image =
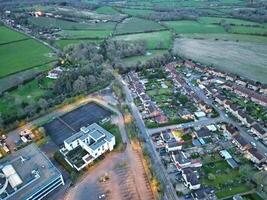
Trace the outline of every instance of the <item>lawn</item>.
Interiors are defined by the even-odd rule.
[[[174,32],[178,34],[195,33],[223,33],[225,32],[224,28],[218,25],[208,24],[202,24],[196,21],[180,20],[182,21],[167,21],[162,23],[174,30]]]
[[[259,81],[263,83],[267,83],[267,56],[266,58],[267,52],[266,44],[253,43],[245,42],[223,41],[206,40],[192,39],[176,39],[174,46],[174,52],[186,57],[197,61],[206,64],[211,65],[221,70],[239,75],[252,80]],[[224,50],[227,49],[227,51]]]
[[[56,39],[55,44],[58,46],[62,49],[64,49],[64,47],[65,47],[72,44],[74,45],[84,43],[82,44],[90,43],[94,44],[98,44],[103,40],[99,39],[59,39],[61,40],[57,40]]]
[[[0,45],[0,78],[4,76],[24,70],[53,61],[56,58],[51,55],[51,50],[47,47],[40,43],[32,39],[28,39],[30,40],[21,41],[13,43],[2,45]]]
[[[153,21],[132,17],[133,18],[128,18],[126,19],[117,26],[116,30],[116,34],[120,34],[135,33],[147,32],[154,31],[163,30],[167,29],[165,28],[159,24]]]
[[[6,43],[12,42],[24,39],[30,39],[25,35],[20,33],[12,30],[4,26],[0,26],[0,45]]]
[[[158,31],[160,32],[144,33],[130,34],[118,36],[115,37],[116,40],[121,40],[133,42],[138,41],[144,41],[146,45],[147,49],[167,49],[171,47],[172,41],[172,35],[170,31]]]

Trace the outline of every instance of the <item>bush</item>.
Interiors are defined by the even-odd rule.
[[[208,175],[208,180],[214,181],[216,178],[216,176],[214,174],[210,173]]]

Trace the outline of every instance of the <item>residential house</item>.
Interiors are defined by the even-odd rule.
[[[196,131],[194,131],[194,135],[198,138],[208,138],[212,136],[212,134],[206,127],[204,128],[203,126],[202,128]]]
[[[174,162],[178,170],[180,170],[184,168],[188,167],[192,164],[191,163],[190,159],[188,159],[183,151],[173,151],[172,154],[172,159]]]
[[[233,141],[232,139],[233,144],[235,144],[240,150],[245,151],[251,148],[251,146],[241,135],[237,134],[238,135],[233,136]]]
[[[224,105],[225,101],[226,103],[226,98],[220,95],[218,95],[215,97],[215,101],[221,105]]]
[[[262,139],[263,138],[267,137],[267,131],[258,124],[253,124],[255,125],[252,125],[251,129],[252,133],[256,134],[257,136],[258,137]]]
[[[193,119],[194,119],[194,115],[191,113],[186,109],[181,109],[178,113],[178,114],[181,118],[186,120]]]
[[[198,177],[197,172],[194,171],[193,168],[185,168],[183,169],[182,170],[182,176],[184,180],[184,185],[190,189],[191,190],[195,190],[199,189],[201,185],[199,180]]]
[[[213,111],[211,110],[213,110],[211,106],[207,105],[204,101],[200,101],[198,104],[198,106],[200,109],[206,113],[209,113]]]
[[[165,147],[167,152],[171,152],[181,150],[182,148],[182,144],[176,141],[170,141],[169,143],[168,141]]]
[[[215,190],[210,188],[204,188],[200,187],[202,188],[196,190],[192,192],[191,197],[192,195],[193,200],[217,200],[217,198],[215,194]]]
[[[254,163],[259,164],[264,162],[265,160],[266,162],[266,157],[262,154],[256,149],[250,148],[252,149],[248,149],[246,153],[246,157]]]
[[[240,120],[242,124],[247,125],[245,126],[250,127],[254,122],[254,121],[251,117],[241,110],[238,110],[237,114],[235,116]]]

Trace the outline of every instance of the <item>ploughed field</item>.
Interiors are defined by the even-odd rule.
[[[184,56],[197,61],[207,64],[212,65],[217,68],[221,70],[231,72],[253,80],[260,81],[263,83],[267,83],[267,56],[266,58],[267,52],[266,44],[259,44],[246,42],[226,41],[205,40],[191,39],[176,39],[174,47],[174,51]]]

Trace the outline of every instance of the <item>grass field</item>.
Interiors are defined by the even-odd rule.
[[[249,26],[262,26],[264,25],[259,23],[243,20],[231,18],[215,17],[201,17],[197,20],[201,23],[206,24],[218,24],[223,21],[228,24],[237,25],[242,26],[240,25]]]
[[[263,83],[267,83],[267,56],[267,49],[265,44],[258,44],[246,42],[219,41],[209,40],[183,39],[177,39],[174,46],[174,51],[188,58],[204,63],[213,65],[217,68],[221,70],[231,72],[253,80],[260,81]]]
[[[55,59],[54,57],[50,55],[51,51],[49,48],[32,39],[28,39],[30,40],[21,41],[13,43],[2,45],[0,47],[0,77],[1,77],[14,73],[31,68],[35,66],[42,65],[51,61]]]
[[[103,6],[103,7],[98,8],[94,11],[97,11],[95,12],[99,14],[103,14],[114,15],[118,14],[120,13],[111,7],[107,6]]]
[[[0,26],[0,45],[3,44],[11,42],[20,40],[25,39],[29,38],[28,37],[18,32],[10,30],[10,29],[4,26]]]
[[[29,17],[29,22],[33,24],[38,27],[48,28],[52,28],[54,27],[59,28],[63,30],[84,30],[89,29],[98,30],[102,30],[113,29],[115,25],[115,22],[108,22],[90,23],[81,23],[59,19],[52,18],[46,17],[38,17],[40,18],[31,17],[30,19]]]
[[[62,49],[67,46],[73,44],[73,45],[78,44],[84,43],[85,44],[97,44],[101,43],[102,40],[100,39],[61,39],[56,41],[55,42],[55,43],[58,47]]]
[[[267,36],[267,28],[265,27],[253,27],[237,26],[232,26],[230,30],[229,31],[230,33],[245,34],[258,35],[262,35]]]
[[[38,80],[33,80],[23,85],[23,86],[9,92],[9,94],[12,98],[13,99],[11,102],[10,99],[7,103],[2,97],[0,100],[0,109],[2,114],[7,115],[8,115],[9,112],[17,112],[15,101],[13,101],[16,99],[22,102],[27,103],[31,102],[33,100],[37,100],[42,97],[43,97],[45,93],[49,91],[49,87],[52,86],[53,82],[53,80],[47,78],[39,85],[37,81]]]
[[[123,8],[125,9],[120,9],[123,13],[133,16],[138,16],[136,17],[141,16],[149,16],[151,14],[156,13],[156,12],[152,10],[140,9],[131,9]]]
[[[113,31],[111,30],[65,30],[58,33],[58,35],[59,33],[62,37],[72,39],[90,38],[97,39],[105,38],[111,35]]]
[[[205,39],[215,40],[219,40],[228,41],[226,40],[233,41],[237,41],[248,42],[266,44],[267,42],[267,37],[262,36],[250,35],[235,34],[225,33],[194,33],[192,34],[180,34],[181,37],[186,38]]]
[[[130,57],[123,59],[123,63],[127,66],[131,66],[136,64],[139,60],[142,64],[143,63],[156,56],[158,56],[162,55],[168,51],[164,50],[150,50],[147,55],[140,56],[136,56]]]
[[[116,34],[120,34],[135,33],[145,32],[152,31],[164,30],[165,28],[159,24],[153,21],[143,19],[132,17],[133,18],[128,18],[126,19],[118,25],[116,30]]]
[[[195,33],[223,33],[225,32],[224,28],[218,25],[208,24],[203,24],[196,21],[180,20],[182,21],[169,21],[163,22],[164,24],[173,30],[174,30],[174,32],[178,34]]]
[[[133,42],[136,41],[144,41],[148,49],[167,49],[171,47],[172,41],[172,35],[170,31],[158,31],[160,32],[144,33],[130,34],[118,36],[115,37],[116,40],[121,40]]]

